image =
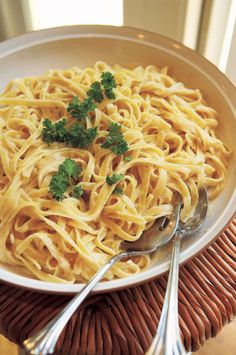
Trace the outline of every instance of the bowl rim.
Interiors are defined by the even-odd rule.
[[[198,53],[177,41],[162,35],[141,29],[127,26],[85,25],[74,25],[58,27],[29,32],[22,35],[12,38],[0,43],[0,60],[8,55],[16,53],[21,50],[45,43],[68,39],[79,38],[106,38],[130,41],[146,45],[150,47],[162,48],[173,53],[177,56],[180,51],[192,58],[191,67],[196,66],[196,61],[200,62],[201,70],[197,64],[198,71],[200,71],[206,76],[207,69],[214,73],[214,79],[207,75],[211,82],[216,83],[220,80],[223,83],[227,96],[222,89],[221,93],[229,106],[236,117],[236,89],[232,82],[212,63]],[[25,277],[0,268],[0,280],[6,283],[23,288],[39,292],[63,294],[73,294],[81,290],[84,284],[53,283]],[[93,291],[94,293],[109,292],[138,285],[158,277],[168,270],[169,262],[166,261],[160,265],[123,279],[117,279],[98,283]],[[227,209],[223,212],[220,219],[213,224],[217,227],[216,232],[210,239],[205,242],[201,242],[197,249],[191,247],[181,253],[180,264],[185,263],[198,254],[216,239],[236,215],[236,208],[229,213]],[[230,206],[236,199],[236,188],[229,201]],[[218,222],[223,220],[224,215],[228,215],[223,226]],[[190,61],[185,58],[184,61]]]

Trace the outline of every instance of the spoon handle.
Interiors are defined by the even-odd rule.
[[[187,354],[182,343],[180,334],[178,316],[178,288],[179,266],[179,258],[181,242],[182,237],[180,232],[177,232],[174,238],[173,245],[170,267],[167,286],[166,292],[165,296],[161,315],[158,327],[157,332],[149,349],[145,355],[156,355],[160,354],[165,355],[182,355]]]
[[[62,311],[49,322],[43,329],[33,336],[25,340],[23,344],[25,348],[29,354],[40,355],[53,354],[56,343],[64,327],[79,306],[86,297],[91,291],[96,284],[101,280],[104,275],[114,263],[126,256],[129,256],[129,253],[121,252],[109,260],[94,276],[83,288],[81,292],[71,299],[71,300]]]

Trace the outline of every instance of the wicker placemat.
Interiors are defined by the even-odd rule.
[[[163,276],[158,279],[130,289],[103,295],[95,295],[88,298],[66,326],[58,342],[56,354],[70,355],[81,354],[95,355],[143,354],[148,348],[156,331],[165,292],[167,276]],[[225,324],[231,321],[236,312],[236,218],[215,242],[198,256],[194,258],[181,268],[180,272],[179,295],[179,305],[180,325],[186,349],[195,351],[209,338],[215,336]],[[69,297],[43,294],[25,291],[11,286],[0,284],[0,332],[14,342],[21,346],[23,340],[43,327],[68,301]]]

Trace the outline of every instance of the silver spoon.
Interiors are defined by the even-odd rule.
[[[179,266],[180,245],[183,238],[199,230],[206,218],[208,207],[208,199],[206,189],[199,190],[199,200],[194,216],[185,223],[179,223],[173,242],[173,246],[168,280],[167,287],[160,319],[156,335],[154,338],[150,348],[145,355],[185,355],[187,353],[182,343],[180,334],[178,316],[178,288]]]
[[[123,242],[122,247],[125,251],[120,252],[109,260],[93,277],[83,288],[67,305],[60,313],[56,316],[40,331],[35,335],[27,339],[23,343],[25,348],[28,353],[38,355],[44,355],[53,353],[57,341],[64,327],[73,314],[93,288],[102,278],[114,263],[124,258],[138,256],[153,253],[158,248],[168,243],[175,233],[179,222],[179,212],[182,204],[176,204],[173,215],[172,214],[166,226],[167,218],[163,217],[157,219],[153,226],[148,230],[143,232],[142,236],[136,242]]]

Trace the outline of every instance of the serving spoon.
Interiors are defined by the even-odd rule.
[[[183,238],[192,234],[201,228],[206,218],[208,207],[208,198],[206,189],[204,188],[199,191],[199,201],[195,211],[194,216],[185,223],[179,222],[175,236],[173,240],[173,246],[168,280],[167,287],[160,319],[157,331],[150,348],[146,353],[146,355],[185,355],[187,353],[182,343],[179,326],[178,313],[178,289],[179,267],[180,246]]]
[[[163,246],[168,243],[176,232],[179,221],[179,217],[181,206],[179,202],[175,207],[173,213],[168,220],[166,217],[162,217],[156,220],[151,228],[143,232],[140,238],[134,242],[122,242],[121,249],[125,250],[112,257],[92,278],[72,300],[66,305],[64,309],[47,324],[43,329],[33,336],[27,339],[23,342],[25,349],[29,354],[40,355],[52,354],[54,350],[57,341],[64,327],[76,310],[91,291],[113,264],[122,259],[154,253],[158,248]]]

